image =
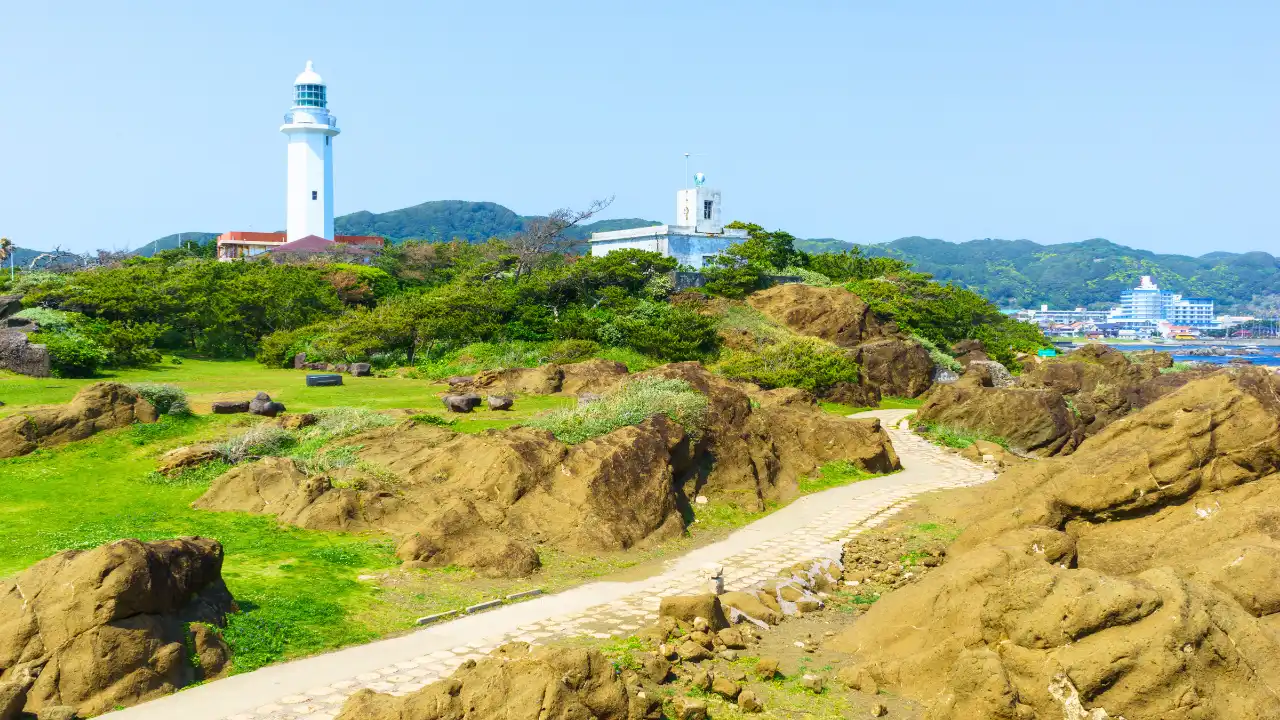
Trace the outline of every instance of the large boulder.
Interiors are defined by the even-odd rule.
[[[916,342],[894,338],[888,338],[862,343],[851,350],[852,359],[859,363],[862,384],[874,387],[880,395],[914,398],[919,396],[931,387],[934,373],[934,364],[927,350]]]
[[[517,368],[483,371],[474,376],[468,385],[471,389],[507,393],[546,395],[560,392],[565,374],[559,365],[549,364],[534,368]]]
[[[447,411],[458,413],[469,413],[481,404],[481,399],[479,395],[472,393],[464,393],[462,394],[448,394],[442,397],[442,401]]]
[[[34,678],[25,697],[25,711],[33,714],[54,706],[71,706],[85,718],[162,696],[190,684],[213,678],[227,665],[228,649],[217,634],[190,630],[192,622],[222,627],[235,606],[221,578],[223,551],[218,541],[204,538],[185,538],[147,543],[124,539],[87,551],[65,551],[40,562],[11,579],[0,581],[0,684]]]
[[[558,392],[569,395],[579,395],[586,392],[599,393],[607,392],[617,386],[628,374],[627,366],[619,362],[595,358],[576,363],[561,365],[562,383]]]
[[[1076,417],[1061,394],[1051,389],[998,388],[989,386],[990,376],[978,372],[976,362],[958,383],[934,385],[917,414],[917,422],[942,425],[1003,438],[1012,447],[1026,453],[1045,456],[1072,452],[1083,438],[1083,431]]]
[[[0,328],[0,369],[35,377],[49,377],[51,369],[49,353],[45,345],[31,343],[26,333],[17,328]]]
[[[753,307],[797,334],[817,337],[843,347],[852,347],[872,339],[877,339],[889,333],[862,299],[841,287],[817,287],[796,283],[777,286],[748,295],[747,302]]]
[[[26,410],[0,420],[0,459],[28,454],[38,447],[53,446],[87,438],[98,432],[130,425],[136,422],[151,423],[159,418],[154,407],[134,390],[123,384],[111,382],[100,382],[85,387],[66,405]]]
[[[248,411],[252,414],[273,418],[287,410],[284,404],[272,400],[268,394],[264,392],[260,392],[249,402]]]
[[[1280,569],[1280,530],[1275,508],[1280,506],[1280,379],[1258,368],[1197,379],[1105,427],[1070,455],[1013,467],[992,484],[952,492],[937,501],[966,532],[947,550],[947,561],[914,584],[882,597],[861,620],[833,641],[833,648],[855,653],[860,668],[890,690],[927,701],[929,719],[1053,717],[1194,720],[1280,717],[1280,701],[1271,678],[1280,677],[1280,593],[1274,580]]]
[[[546,718],[550,720],[632,720],[661,716],[661,697],[654,692],[645,693],[639,684],[627,685],[609,660],[597,649],[554,647],[531,648],[520,642],[499,647],[490,657],[463,664],[452,676],[400,697],[361,689],[347,700],[336,720],[487,720],[499,718]]]
[[[489,577],[521,577],[530,575],[540,567],[539,555],[530,545],[515,540],[489,527],[469,499],[456,499],[436,512],[400,544],[397,554],[402,560],[420,562],[427,566],[441,567],[453,565],[472,568]]]

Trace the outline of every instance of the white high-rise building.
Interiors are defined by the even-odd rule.
[[[304,70],[295,80],[293,105],[280,130],[289,137],[286,239],[290,242],[309,236],[316,236],[330,240],[335,239],[334,222],[332,148],[333,139],[340,133],[336,119],[327,110],[327,90],[321,76],[313,70],[312,62],[308,61]]]

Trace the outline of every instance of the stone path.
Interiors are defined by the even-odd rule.
[[[739,590],[762,584],[787,566],[821,557],[839,557],[841,545],[852,535],[882,523],[922,492],[986,482],[994,474],[953,454],[945,453],[897,425],[908,417],[910,410],[879,410],[854,416],[877,416],[886,424],[904,467],[902,472],[806,496],[719,541],[673,560],[652,577],[629,582],[598,582],[431,626],[406,635],[262,669],[193,688],[104,717],[121,720],[333,720],[348,696],[362,687],[397,694],[412,692],[448,674],[467,659],[479,657],[509,641],[542,643],[558,638],[587,635],[599,638],[627,635],[655,619],[662,596],[705,592],[704,568],[709,564],[723,566],[726,590]]]

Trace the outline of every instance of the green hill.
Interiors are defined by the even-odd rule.
[[[194,243],[202,245],[216,238],[219,233],[197,232],[186,232],[178,234],[174,234],[163,237],[146,244],[136,249],[133,254],[149,257],[158,251],[177,248],[180,242],[184,244]]]
[[[894,257],[909,261],[919,271],[931,273],[942,282],[950,281],[973,290],[1004,307],[1033,307],[1045,304],[1058,308],[1109,306],[1117,301],[1122,290],[1136,286],[1141,275],[1151,275],[1160,286],[1188,296],[1213,297],[1221,308],[1244,308],[1257,296],[1280,294],[1280,264],[1274,256],[1261,252],[1238,253],[1215,252],[1197,257],[1157,253],[1125,247],[1103,239],[1043,246],[1027,240],[984,239],[958,243],[920,237],[906,237],[887,243],[860,246],[866,254]],[[799,243],[807,252],[853,247],[849,243],[825,239]]]

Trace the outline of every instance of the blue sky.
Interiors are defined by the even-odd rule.
[[[310,58],[329,85],[330,106],[344,131],[335,143],[336,211],[384,211],[436,199],[493,200],[527,215],[616,194],[609,215],[671,220],[686,151],[724,194],[725,215],[812,236],[875,243],[913,234],[959,241],[988,236],[1052,243],[1098,237],[1160,252],[1273,251],[1280,236],[1280,90],[1275,83],[1280,66],[1280,2],[1074,1],[935,3],[881,2],[381,2],[32,2],[0,1],[0,232],[25,247],[128,248],[178,230],[277,230],[284,226],[285,138],[278,131],[295,76]]]

